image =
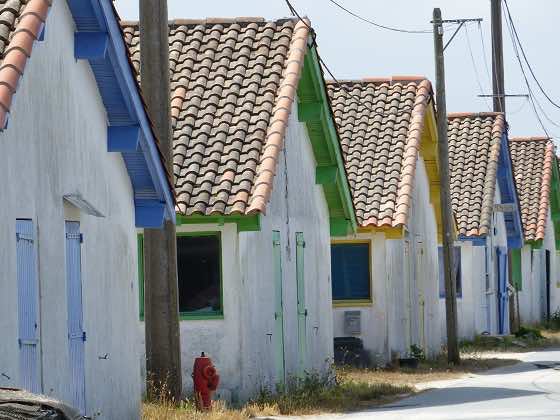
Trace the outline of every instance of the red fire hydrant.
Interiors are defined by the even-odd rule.
[[[211,397],[213,392],[217,389],[219,382],[219,376],[209,357],[206,357],[204,352],[202,352],[200,357],[197,357],[194,362],[192,377],[194,382],[194,391],[197,403],[199,409],[209,410],[211,407]]]

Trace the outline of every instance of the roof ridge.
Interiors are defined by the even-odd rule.
[[[237,23],[239,24],[262,23],[283,23],[289,21],[295,21],[300,20],[294,17],[284,17],[276,19],[267,19],[263,17],[253,16],[241,16],[237,17],[211,17],[196,19],[183,18],[169,19],[167,24],[170,26],[185,26],[208,25],[225,24],[229,25]],[[120,22],[122,26],[139,26],[139,20],[124,20]]]
[[[546,224],[548,222],[549,198],[552,187],[551,188],[552,174],[552,166],[554,162],[554,146],[552,142],[548,142],[545,149],[543,167],[541,190],[537,223],[536,236],[536,240],[544,239],[545,235]]]
[[[484,112],[454,112],[448,113],[447,118],[449,119],[462,118],[466,118],[487,117],[503,115],[505,114],[502,112],[492,112],[486,111]]]
[[[23,8],[18,23],[14,29],[13,36],[6,47],[0,69],[0,131],[5,128],[13,98],[27,62],[31,54],[35,42],[38,38],[47,18],[48,13],[51,6],[51,0],[30,0]]]
[[[427,77],[419,75],[393,75],[384,77],[383,76],[377,77],[366,77],[359,79],[344,79],[330,80],[326,80],[326,83],[330,84],[343,83],[374,83],[378,84],[385,83],[395,84],[407,82],[411,83],[412,82],[420,83],[425,80],[431,83]]]
[[[510,137],[509,140],[512,141],[516,142],[520,142],[527,141],[525,142],[534,141],[551,141],[553,137],[543,136],[518,136],[514,137]]]
[[[284,76],[276,94],[277,100],[272,113],[266,134],[265,141],[257,169],[256,178],[254,184],[254,190],[245,213],[249,215],[260,213],[264,213],[272,192],[273,182],[278,162],[278,158],[283,147],[289,118],[293,105],[307,50],[307,43],[310,27],[307,18],[303,21],[298,21],[293,30],[292,41],[286,59],[287,64],[284,70]]]

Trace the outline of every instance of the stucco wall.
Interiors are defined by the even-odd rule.
[[[507,248],[507,235],[503,212],[493,212],[490,233],[486,239],[486,246],[474,246],[471,241],[457,241],[457,245],[461,246],[462,296],[457,299],[458,334],[461,339],[471,339],[477,334],[487,332],[498,334],[497,277],[497,264],[496,247]],[[440,305],[442,313],[442,335],[446,337],[445,310],[445,298],[440,298]],[[495,191],[495,203],[502,203],[499,186],[496,182]],[[486,280],[488,274],[488,285]]]
[[[332,338],[329,217],[327,205],[322,188],[315,184],[315,160],[305,126],[297,120],[297,105],[293,107],[285,140],[285,147],[280,156],[270,201],[267,206],[267,214],[261,217],[261,230],[257,232],[237,232],[236,224],[214,225],[185,225],[178,227],[178,231],[220,231],[222,236],[224,319],[180,321],[181,331],[183,387],[186,394],[192,390],[191,372],[194,358],[204,351],[212,358],[221,376],[221,382],[218,394],[226,399],[241,400],[248,398],[263,388],[273,389],[280,379],[275,376],[274,350],[277,338],[274,328],[274,273],[272,231],[280,231],[283,284],[285,360],[288,378],[297,374],[299,352],[297,326],[296,249],[296,232],[303,232],[305,241],[304,256],[305,299],[308,314],[306,319],[307,345],[305,370],[325,372],[332,360]]]
[[[520,318],[522,324],[534,324],[543,321],[546,308],[545,298],[546,288],[546,250],[550,252],[550,277],[551,313],[560,308],[560,294],[558,270],[558,256],[555,247],[555,238],[551,214],[549,210],[543,243],[541,249],[532,249],[530,245],[525,245],[522,250],[522,289],[519,293]]]
[[[79,192],[104,214],[104,218],[93,217],[68,208],[67,219],[79,217],[83,234],[82,260],[84,322],[87,338],[85,345],[86,405],[88,414],[104,419],[137,419],[140,400],[140,376],[136,359],[138,340],[138,307],[136,239],[132,193],[130,181],[120,154],[107,152],[106,138],[107,126],[105,111],[89,66],[86,62],[75,62],[73,48],[74,30],[73,21],[65,1],[55,1],[47,21],[45,41],[36,44],[13,103],[8,129],[0,135],[0,194],[2,201],[0,222],[2,290],[0,294],[0,386],[19,386],[15,223],[17,218],[31,218],[38,229],[38,267],[41,297],[40,314],[42,385],[44,394],[70,401],[70,390],[67,385],[70,377],[68,347],[65,257],[65,239],[63,194]]]
[[[429,356],[437,354],[441,348],[440,313],[437,299],[437,232],[434,211],[429,199],[429,184],[423,160],[419,157],[416,170],[412,207],[409,217],[408,231],[403,239],[386,239],[383,233],[372,234],[362,233],[344,239],[355,240],[367,240],[371,242],[372,274],[372,304],[365,306],[338,306],[333,309],[334,336],[347,336],[344,330],[344,311],[357,310],[361,311],[362,333],[358,335],[364,341],[364,347],[370,351],[374,363],[382,363],[390,361],[392,351],[404,356],[409,352],[411,344],[421,345]]]

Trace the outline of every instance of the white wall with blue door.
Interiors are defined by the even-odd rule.
[[[460,260],[457,269],[460,274],[455,281],[460,285],[460,292],[457,296],[457,313],[459,333],[459,337],[463,339],[472,339],[476,335],[484,332],[499,334],[499,309],[498,305],[499,291],[499,278],[505,274],[507,282],[507,257],[505,270],[500,275],[498,261],[498,248],[506,256],[508,248],[507,233],[503,212],[494,211],[491,219],[490,234],[483,238],[472,240],[456,241],[455,246],[460,252]],[[439,282],[440,310],[445,315],[445,304],[442,271],[440,266]],[[504,325],[503,335],[509,333],[509,305],[506,303],[502,312],[502,319],[508,320]],[[495,203],[501,203],[500,186],[496,182],[495,191]],[[442,316],[441,330],[444,337],[446,332],[445,316]]]
[[[112,116],[105,107],[102,94],[88,61],[76,59],[75,40],[76,23],[68,4],[89,7],[89,2],[55,1],[52,5],[46,24],[45,39],[36,44],[12,104],[9,125],[0,135],[0,196],[4,200],[0,212],[0,260],[2,288],[0,295],[0,386],[22,387],[61,399],[83,410],[91,417],[102,419],[138,419],[140,404],[140,374],[137,363],[139,350],[138,321],[137,256],[135,192],[132,175],[128,172],[122,153],[108,153],[108,129]],[[144,155],[145,159],[163,172],[160,159],[150,161],[150,156]],[[111,7],[110,1],[102,0],[100,4]],[[132,93],[139,102],[138,91]],[[131,105],[129,111],[140,109]],[[109,15],[98,14],[103,20]],[[134,80],[129,68],[129,80]]]

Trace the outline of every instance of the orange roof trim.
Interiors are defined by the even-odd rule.
[[[544,240],[549,208],[551,187],[555,154],[555,148],[551,138],[544,136],[534,136],[532,137],[515,137],[510,139],[510,148],[516,185],[521,209],[525,241]]]
[[[416,166],[420,149],[425,117],[433,92],[431,82],[422,76],[392,76],[392,77],[330,82],[327,85],[339,133],[358,221],[360,227],[400,227],[407,224],[412,198]]]
[[[4,53],[4,57],[0,67],[0,129],[3,129],[6,125],[13,98],[18,86],[19,81],[24,71],[27,61],[31,55],[33,45],[41,33],[46,20],[51,3],[51,0],[30,0],[25,7],[14,30],[13,35]]]

